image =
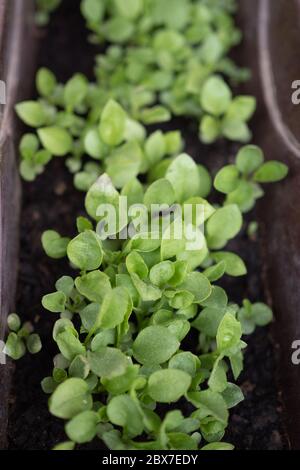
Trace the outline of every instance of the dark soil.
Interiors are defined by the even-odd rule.
[[[21,227],[21,243],[17,306],[17,310],[24,319],[33,321],[42,338],[44,348],[37,356],[27,356],[17,362],[14,376],[10,411],[9,434],[9,448],[21,450],[47,450],[65,438],[62,421],[52,417],[48,412],[47,399],[40,387],[40,381],[52,371],[52,357],[56,354],[55,344],[51,339],[52,326],[57,317],[43,310],[40,303],[42,295],[52,291],[56,280],[68,271],[67,263],[63,261],[51,261],[44,253],[41,247],[40,238],[43,231],[50,228],[57,230],[63,235],[72,236],[75,232],[75,217],[83,213],[83,194],[73,189],[72,178],[65,168],[63,160],[56,159],[34,183],[23,183],[23,197]],[[254,335],[246,339],[249,345],[246,353],[245,370],[239,381],[245,394],[245,401],[232,411],[226,440],[233,443],[237,449],[268,450],[288,449],[288,442],[284,432],[282,411],[276,379],[277,347],[273,343],[268,329],[259,329]],[[85,28],[74,1],[65,1],[62,7],[53,16],[48,31],[43,32],[40,39],[39,66],[46,66],[55,72],[60,80],[67,80],[72,73],[80,71],[92,77],[94,47],[87,44]],[[241,302],[245,297],[255,301],[264,299],[261,280],[262,270],[258,240],[249,241],[246,233],[233,243],[232,249],[242,255],[248,267],[249,275],[244,279],[226,279],[226,288],[232,301]],[[204,162],[213,171],[234,156],[236,147],[223,143],[207,148],[199,144],[196,129],[190,128],[190,123],[178,120],[172,127],[180,126],[186,136],[187,150],[198,162]],[[95,442],[89,447],[98,448],[102,445]],[[250,220],[255,217],[251,214]]]

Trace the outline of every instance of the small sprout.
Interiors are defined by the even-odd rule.
[[[17,314],[13,313],[8,316],[7,321],[8,327],[11,331],[8,336],[6,342],[5,346],[4,351],[8,356],[15,360],[19,359],[25,355],[27,350],[32,354],[37,354],[42,349],[42,344],[40,338],[38,334],[33,334],[33,327],[31,323],[27,322],[22,325],[20,317]]]
[[[94,232],[90,230],[88,230],[76,236],[76,238],[69,242],[67,249],[67,254],[70,261],[76,266],[82,270],[87,270],[91,271],[99,268],[102,262],[103,257],[103,253],[101,241],[100,237]]]
[[[42,349],[42,345],[41,340],[38,334],[31,334],[26,340],[26,344],[27,348],[31,355],[32,354],[37,354]]]
[[[45,68],[41,68],[38,72],[36,78],[36,84],[38,92],[44,97],[51,97],[53,94],[57,85],[56,77],[55,76],[49,69]]]
[[[111,147],[115,147],[119,145],[124,139],[125,134],[126,118],[126,113],[118,103],[113,100],[110,100],[105,107],[101,116],[100,127],[99,126],[100,137],[105,144]]]
[[[50,398],[49,407],[52,414],[57,417],[65,419],[70,419],[83,411],[90,410],[92,407],[92,398],[88,386],[84,380],[77,378],[69,378],[58,386]]]
[[[249,223],[247,231],[248,237],[253,240],[255,240],[259,227],[258,223],[255,221],[253,221]]]
[[[57,384],[54,380],[53,377],[45,377],[41,382],[41,387],[44,393],[49,395],[52,394],[57,386]]]
[[[16,333],[12,332],[11,334],[10,332],[6,341],[4,352],[10,357],[15,360],[18,360],[24,356],[26,352],[26,347],[23,341]]]
[[[258,303],[252,304],[247,300],[243,301],[243,306],[238,312],[238,319],[242,326],[243,334],[247,335],[252,334],[255,330],[257,326],[265,326],[272,322],[273,318],[273,313],[271,309],[266,305],[262,303]]]
[[[65,294],[62,292],[54,292],[56,293],[49,294],[44,296],[42,300],[42,304],[45,309],[51,311],[49,312],[58,313],[62,312],[65,310],[66,302],[67,299]]]
[[[52,230],[47,230],[49,231],[44,232],[42,236],[42,245],[46,254],[50,257],[54,259],[59,259],[65,257],[67,253],[67,247],[71,239],[65,237],[61,237],[58,233]]]
[[[17,332],[21,327],[21,320],[19,316],[17,314],[13,313],[9,315],[7,319],[8,328],[12,331]]]

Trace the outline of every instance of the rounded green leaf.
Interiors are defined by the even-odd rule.
[[[142,364],[160,364],[166,362],[178,349],[180,345],[179,341],[176,338],[168,329],[162,326],[150,326],[141,331],[138,335],[133,344],[133,354],[136,360]]]
[[[212,186],[212,179],[210,174],[208,170],[202,165],[197,165],[199,175],[200,179],[200,189],[198,195],[199,197],[206,198],[210,193]]]
[[[157,106],[153,106],[152,108],[143,109],[143,110],[140,114],[140,118],[142,122],[146,125],[150,125],[169,121],[171,118],[171,113],[166,107],[158,105]]]
[[[70,261],[76,266],[82,270],[87,270],[91,271],[99,268],[102,262],[103,256],[102,246],[100,237],[94,231],[88,230],[80,234],[69,243],[67,249],[67,254]]]
[[[99,417],[97,413],[93,411],[84,411],[76,416],[70,421],[66,424],[65,429],[67,436],[73,441],[77,443],[81,444],[89,442],[95,438],[97,428],[97,424],[99,420]]]
[[[191,384],[191,376],[185,372],[180,370],[174,369],[166,369],[155,372],[150,376],[148,384],[148,393],[153,400],[157,402],[165,403],[169,403],[178,401],[188,390]]]
[[[200,331],[202,333],[211,338],[214,338],[216,335],[221,321],[225,314],[225,310],[211,307],[206,307],[208,308],[204,308],[200,314],[193,323],[193,327]]]
[[[104,109],[102,113],[101,118],[99,130],[101,140],[106,144],[112,147],[114,147],[118,145],[124,140],[124,136],[126,127],[126,114],[122,107],[114,100],[109,100]]]
[[[253,209],[255,202],[255,198],[260,197],[264,194],[263,193],[256,195],[257,187],[252,183],[241,179],[236,190],[227,195],[226,204],[236,204],[244,214],[245,213]]]
[[[26,344],[28,351],[32,354],[36,354],[41,351],[42,347],[42,345],[40,337],[38,334],[31,334],[26,340]]]
[[[56,292],[44,296],[42,300],[42,304],[45,309],[48,310],[53,313],[59,313],[64,312],[67,299],[65,294],[62,292]]]
[[[227,115],[230,119],[235,120],[248,121],[253,115],[255,111],[256,105],[256,99],[252,96],[236,96],[233,100],[229,107]]]
[[[199,412],[201,417],[211,416],[218,420],[223,424],[227,425],[228,419],[228,412],[226,403],[221,394],[210,390],[206,390],[198,392],[190,392],[187,397],[190,402],[199,409]]]
[[[166,142],[164,134],[160,131],[155,132],[149,136],[145,144],[145,151],[147,159],[148,162],[150,166],[160,161],[166,153],[167,148],[166,147]]]
[[[174,369],[181,370],[187,373],[191,376],[193,377],[196,373],[197,370],[200,365],[200,362],[197,356],[188,351],[186,352],[181,352],[172,357],[170,361],[169,362],[169,367],[170,369]]]
[[[231,383],[228,383],[226,388],[222,393],[223,398],[225,401],[228,409],[234,408],[236,406],[244,400],[244,396],[242,391],[240,387],[235,384]]]
[[[71,136],[68,131],[62,128],[53,126],[54,127],[48,127],[42,128],[38,130],[38,135],[45,149],[47,149],[52,155],[57,156],[64,156],[71,152],[73,145],[73,141]]]
[[[128,271],[130,274],[134,273],[138,275],[140,279],[143,279],[147,278],[148,274],[148,268],[144,260],[140,254],[137,251],[133,251],[127,256],[126,261],[126,267]]]
[[[232,97],[232,93],[229,87],[221,77],[217,76],[211,76],[205,83],[202,90],[201,95],[201,104],[204,110],[210,113],[215,116],[220,116],[226,112],[230,104]]]
[[[195,196],[199,195],[200,189],[200,178],[196,163],[189,155],[185,154],[181,154],[172,162],[167,171],[166,175],[166,179],[170,182],[173,187],[175,194],[177,202],[183,202],[189,198]]]
[[[216,338],[218,350],[224,352],[238,345],[240,341],[242,334],[242,330],[240,322],[236,320],[234,316],[228,313],[222,319],[218,329]]]
[[[255,321],[256,326],[265,326],[272,322],[273,317],[273,313],[271,309],[266,305],[262,303],[256,303],[252,305],[251,312]]]
[[[90,22],[99,22],[99,24],[102,19],[105,11],[105,4],[96,0],[82,0],[81,5],[81,11],[83,16]]]
[[[217,253],[213,253],[212,257],[217,263],[224,261],[226,266],[225,269],[226,274],[236,277],[245,275],[247,274],[247,270],[246,266],[244,262],[239,256],[234,253],[228,252],[219,252]]]
[[[207,222],[207,227],[208,243],[211,248],[221,248],[225,245],[227,241],[235,237],[241,230],[243,221],[242,216],[240,210],[237,205],[231,204],[233,205],[228,205],[216,211]]]
[[[98,376],[102,378],[104,377],[109,379],[123,374],[126,370],[129,365],[129,358],[124,355],[119,349],[107,347],[103,347],[98,349],[94,352],[88,351],[88,360],[90,367],[91,371]]]
[[[74,442],[70,441],[66,441],[61,443],[53,447],[53,451],[63,451],[74,450],[75,444]]]
[[[61,291],[62,292],[68,297],[70,297],[73,291],[74,285],[74,281],[72,277],[68,276],[62,276],[62,277],[58,279],[55,285],[57,291]]]
[[[15,360],[18,360],[25,355],[26,351],[26,349],[25,345],[23,341],[16,333],[12,332],[8,335],[6,342],[4,350],[4,353],[8,355],[10,357]]]
[[[222,122],[222,132],[225,137],[230,140],[245,143],[249,142],[251,138],[252,134],[247,124],[243,121],[230,119],[227,115]]]
[[[35,134],[27,133],[22,138],[20,142],[19,148],[22,158],[28,160],[33,160],[34,156],[38,150],[39,148],[39,141],[36,135]]]
[[[228,303],[228,298],[226,293],[225,290],[218,286],[212,286],[212,291],[210,296],[203,302],[201,302],[201,306],[206,307],[221,309],[225,309],[227,307]]]
[[[116,287],[107,293],[104,298],[101,307],[98,320],[96,322],[98,326],[104,329],[109,329],[114,328],[122,323],[124,319],[128,317],[131,313],[132,309],[132,302],[129,294],[126,288],[122,287]]]
[[[125,432],[131,437],[134,437],[141,434],[143,431],[144,426],[141,414],[137,404],[129,395],[121,395],[112,398],[108,404],[107,409],[107,414],[110,421],[115,425],[123,427]]]
[[[7,324],[9,329],[16,332],[20,329],[21,325],[21,320],[19,316],[17,314],[13,313],[7,316]]]
[[[134,25],[132,21],[124,17],[120,16],[116,16],[109,20],[102,26],[102,30],[108,40],[113,43],[122,43],[128,41],[132,35],[134,31]]]
[[[206,269],[203,274],[207,277],[210,282],[214,282],[218,280],[224,275],[226,267],[226,265],[224,261],[220,261],[220,262]]]
[[[137,274],[133,273],[132,272],[131,277],[133,283],[141,298],[144,302],[152,302],[158,300],[162,297],[162,292],[159,288],[154,286],[149,283],[145,282],[139,278]]]
[[[201,448],[202,451],[229,451],[234,450],[234,446],[232,444],[223,442],[214,442],[216,443],[212,443],[208,444]]]
[[[144,197],[144,204],[150,209],[152,205],[163,205],[172,206],[176,199],[174,190],[172,184],[166,179],[159,179],[152,184],[147,190]]]
[[[44,250],[48,256],[54,259],[59,259],[65,257],[67,253],[67,247],[70,241],[70,239],[66,237],[61,237],[57,232],[52,230],[48,230],[43,233],[42,238],[42,245]]]
[[[58,386],[49,400],[49,407],[50,411],[54,416],[65,419],[70,419],[84,411],[90,410],[92,407],[92,399],[88,385],[84,380],[77,378],[69,378]]]
[[[71,110],[82,103],[88,91],[88,82],[85,76],[81,74],[75,74],[66,84],[64,88],[64,101],[66,106],[68,110]]]
[[[120,215],[119,201],[120,201],[118,192],[113,185],[111,180],[107,174],[103,174],[91,187],[86,195],[85,206],[88,214],[94,219],[107,225],[107,218],[109,222],[113,216],[112,224],[109,231],[107,226],[106,228],[105,236],[114,235],[119,232],[127,225],[128,221],[126,210]],[[106,215],[107,212],[106,205],[110,206],[113,211],[112,217]],[[100,208],[105,209],[103,213],[98,212]]]
[[[194,296],[191,292],[182,290],[180,290],[176,292],[172,292],[169,302],[169,304],[172,308],[177,309],[184,309],[189,307],[194,301]],[[168,293],[166,291],[166,297]]]
[[[44,109],[41,103],[33,101],[26,101],[16,105],[16,111],[18,115],[23,122],[29,126],[34,127],[39,127],[44,125],[46,121],[46,114]]]
[[[261,149],[254,145],[248,145],[241,148],[237,155],[236,162],[237,167],[241,173],[248,175],[252,173],[256,170],[263,164],[264,160],[264,155]]]
[[[218,173],[215,178],[214,183],[214,187],[220,192],[226,194],[230,193],[236,189],[238,185],[239,181],[239,172],[238,168],[234,165],[229,165],[224,167],[218,172]]]
[[[77,355],[73,360],[70,365],[69,368],[69,376],[71,377],[75,377],[85,379],[88,377],[90,370],[89,364],[87,358],[83,355]]]
[[[84,355],[86,352],[84,345],[80,341],[76,335],[77,333],[75,329],[75,335],[73,329],[68,327],[63,330],[65,331],[59,332],[56,336],[56,341],[60,351],[67,360],[71,361],[78,355]]]
[[[165,284],[174,277],[175,273],[175,267],[173,263],[169,261],[164,261],[152,267],[150,271],[150,281],[155,285],[159,287],[163,286]]]
[[[107,152],[107,146],[101,141],[97,127],[89,130],[86,134],[84,138],[84,148],[88,155],[95,159],[99,160],[103,158]]]
[[[106,294],[110,291],[111,287],[110,281],[108,276],[104,273],[97,270],[89,273],[80,277],[76,278],[75,285],[79,293],[85,297],[89,300],[93,302],[101,303]]]
[[[115,150],[110,156],[106,158],[106,171],[115,187],[119,188],[123,188],[127,184],[134,178],[139,174],[143,156],[140,146],[136,141],[131,141],[133,142],[128,142],[123,145]]]
[[[187,275],[183,283],[178,287],[188,291],[193,294],[195,303],[200,303],[206,300],[210,296],[212,291],[212,287],[206,276],[198,272],[192,272]]]
[[[36,78],[36,83],[37,89],[41,96],[48,97],[52,95],[56,87],[57,83],[55,75],[48,69],[46,68],[41,68],[38,72]]]
[[[206,115],[201,119],[199,130],[200,132],[200,138],[203,143],[207,144],[211,144],[217,140],[220,137],[221,133],[221,125],[218,119],[212,116]]]
[[[143,0],[127,0],[125,5],[124,0],[114,0],[114,2],[120,15],[130,19],[134,19],[142,12],[144,5]]]
[[[269,183],[276,182],[280,181],[286,177],[288,173],[288,169],[287,165],[277,161],[270,161],[262,165],[256,172],[254,176],[254,181],[261,183]]]

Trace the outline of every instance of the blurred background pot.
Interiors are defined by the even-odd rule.
[[[0,127],[0,342],[5,338],[7,316],[14,308],[18,262],[19,223],[20,205],[20,184],[17,166],[17,151],[18,129],[14,111],[14,104],[23,97],[28,96],[28,86],[32,87],[34,57],[33,34],[33,0],[0,0],[0,78],[1,82]],[[12,364],[0,364],[0,448],[5,447],[6,441],[7,415],[9,399],[10,378],[12,371]]]
[[[300,156],[300,105],[293,104],[292,95],[296,91],[292,84],[300,78],[300,63],[298,56],[300,49],[300,0],[295,0],[240,0],[239,22],[244,34],[243,53],[245,62],[253,71],[253,78],[245,87],[248,92],[258,97],[258,111],[255,116],[253,124],[255,143],[262,146],[268,160],[281,160],[290,166],[290,176],[279,186],[275,185],[267,191],[266,196],[259,205],[258,213],[261,232],[262,248],[265,269],[263,274],[267,296],[275,311],[276,321],[274,325],[275,337],[280,347],[279,375],[283,401],[286,409],[286,426],[292,449],[300,449],[300,365],[292,364],[293,342],[300,339]]]

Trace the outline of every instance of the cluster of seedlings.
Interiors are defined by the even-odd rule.
[[[243,145],[237,154],[235,164],[225,166],[212,178],[208,170],[184,152],[184,143],[179,131],[149,133],[146,125],[168,121],[176,114],[199,120],[199,135],[204,143],[210,143],[223,136],[246,144],[251,137],[247,123],[255,109],[255,98],[248,96],[234,96],[226,80],[237,82],[248,77],[247,71],[239,69],[228,57],[228,52],[242,38],[233,21],[234,1],[210,0],[83,0],[81,6],[93,41],[107,44],[106,52],[96,59],[96,82],[90,83],[82,74],[76,74],[65,85],[58,83],[53,73],[45,68],[38,71],[36,82],[40,99],[17,104],[16,111],[23,122],[37,130],[22,137],[20,145],[22,177],[30,181],[42,172],[47,163],[54,157],[66,157],[66,165],[74,175],[74,187],[84,192],[87,217],[78,217],[76,221],[78,234],[73,240],[50,229],[42,235],[44,251],[53,259],[66,258],[74,269],[74,276],[63,276],[56,282],[55,291],[42,298],[43,307],[58,317],[52,332],[59,353],[54,357],[52,375],[42,380],[42,390],[49,395],[49,412],[65,421],[66,440],[54,449],[70,449],[99,437],[109,449],[179,449],[190,450],[233,449],[232,445],[222,441],[228,423],[230,410],[243,400],[242,390],[235,384],[243,368],[244,335],[250,335],[257,326],[267,325],[272,319],[272,311],[266,305],[245,300],[241,307],[232,302],[217,282],[224,276],[245,276],[247,269],[242,259],[225,248],[239,233],[243,225],[243,214],[251,210],[263,193],[261,184],[281,181],[287,174],[287,166],[275,161],[265,162],[263,152],[255,145]],[[9,317],[10,333],[7,344],[7,354],[16,359],[25,353],[25,343],[32,354],[41,348],[38,338],[14,315]],[[175,237],[175,226],[179,219],[188,236],[202,241],[197,249],[187,250],[187,239]],[[155,229],[140,232],[141,222],[149,221],[152,205],[159,205]],[[120,218],[112,227],[98,208],[104,204],[114,208]],[[142,208],[137,218],[128,213],[120,214],[120,200],[125,197],[129,206],[138,205]],[[192,207],[192,220],[188,221],[182,211],[171,213],[165,208]],[[45,17],[57,2],[39,2]],[[122,235],[130,225],[136,233],[126,240]],[[220,204],[212,203],[212,189],[220,193]],[[202,209],[200,219],[196,210],[199,205]]]

